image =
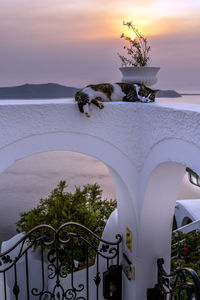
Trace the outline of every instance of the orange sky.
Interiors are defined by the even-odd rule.
[[[119,32],[123,30],[122,20],[134,20],[135,24],[142,30],[146,36],[178,32],[184,33],[200,29],[200,1],[194,0],[190,1],[186,0],[159,0],[155,1],[151,0],[109,0],[59,0],[55,1],[51,0],[0,0],[0,14],[1,18],[0,23],[3,31],[20,36],[25,35],[25,39],[29,35],[33,34],[35,38],[43,40],[49,40],[53,43],[67,41],[73,41],[77,38],[85,40],[90,39],[109,38],[113,38],[119,35]]]
[[[169,62],[171,58],[172,71],[176,62],[185,83],[187,83],[187,77],[182,74],[182,64],[186,63],[190,81],[192,74],[197,75],[200,67],[200,12],[200,0],[170,0],[166,1],[162,0],[109,0],[18,0],[0,0],[0,41],[1,47],[0,60],[4,73],[0,75],[0,86],[6,85],[21,84],[27,82],[43,82],[52,81],[68,85],[84,85],[90,81],[90,77],[98,81],[104,79],[108,81],[115,81],[121,79],[117,69],[120,65],[116,53],[120,51],[122,45],[119,36],[124,30],[122,22],[133,19],[136,25],[148,39],[152,47],[152,64],[161,66],[161,84],[170,87],[169,72]],[[178,78],[177,85],[182,82]],[[76,72],[72,69],[76,65]],[[180,73],[176,70],[176,77]],[[198,81],[194,80],[197,87]],[[86,75],[85,68],[88,70]]]

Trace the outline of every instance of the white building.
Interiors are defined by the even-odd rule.
[[[186,165],[200,175],[200,105],[167,102],[146,104],[121,102],[113,103],[105,103],[105,108],[100,111],[97,107],[92,107],[91,118],[87,118],[79,112],[77,105],[72,101],[67,103],[63,100],[37,100],[19,101],[0,101],[0,171],[2,172],[15,161],[36,153],[55,150],[67,150],[90,155],[104,162],[108,168],[114,182],[118,204],[118,213],[116,233],[121,233],[123,237],[122,250],[133,264],[135,269],[135,276],[133,280],[129,280],[123,274],[123,300],[145,300],[148,288],[154,287],[157,280],[157,259],[162,257],[165,261],[165,268],[169,271],[171,240],[171,233],[175,206],[180,183],[185,172]],[[131,247],[127,248],[126,237],[127,227],[132,234]],[[109,236],[109,229],[107,228],[107,236]],[[113,228],[110,233],[113,237]]]

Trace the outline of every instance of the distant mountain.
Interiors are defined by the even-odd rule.
[[[75,93],[79,90],[78,88],[70,87],[65,86],[54,83],[50,83],[46,84],[27,84],[19,86],[11,87],[0,87],[0,99],[48,99],[63,98],[67,98],[74,97]],[[160,97],[165,97],[170,98],[177,97],[181,97],[181,95],[175,91],[173,90],[160,90],[156,96],[159,98]]]
[[[78,90],[77,88],[64,86],[57,84],[53,83],[49,83],[47,84],[27,84],[19,86],[11,87],[0,87],[0,99],[44,99],[63,98],[74,97],[74,95]]]
[[[161,90],[157,93],[156,97],[159,98],[164,97],[168,98],[172,98],[181,97],[181,96],[182,95],[177,92],[173,90]]]

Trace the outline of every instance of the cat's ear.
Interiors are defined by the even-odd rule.
[[[154,95],[155,95],[161,90],[157,89],[155,90],[154,91]]]

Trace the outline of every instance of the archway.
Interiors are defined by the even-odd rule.
[[[137,172],[134,166],[122,152],[111,144],[95,137],[89,135],[70,132],[59,132],[57,133],[52,133],[37,135],[33,135],[17,141],[8,145],[0,150],[0,172],[2,172],[15,161],[37,153],[49,151],[63,150],[76,152],[85,154],[96,158],[103,162],[108,168],[111,174],[117,193],[119,193],[121,186],[126,194],[122,200],[123,195],[117,198],[118,202],[126,202],[130,210],[132,206],[135,211],[134,201],[129,200],[136,196],[137,186]],[[134,212],[134,220],[138,219]],[[136,180],[132,180],[134,177]]]
[[[112,177],[114,183],[118,205],[118,230],[124,237],[126,234],[126,227],[133,228],[134,230],[134,237],[133,250],[129,258],[135,263],[136,258],[138,221],[136,198],[138,190],[138,174],[136,169],[132,162],[116,147],[110,143],[93,136],[85,134],[73,132],[58,132],[56,133],[50,133],[30,136],[16,141],[8,145],[0,150],[0,172],[2,172],[15,161],[29,156],[38,153],[57,150],[71,151],[85,154],[96,158],[102,161],[107,167]],[[124,282],[124,289],[127,292],[132,293],[133,288],[126,279]],[[125,239],[123,242],[123,248],[125,248]]]
[[[140,267],[138,274],[137,297],[143,299],[147,289],[155,285],[157,278],[157,267],[156,262],[158,258],[164,258],[165,262],[165,268],[169,271],[170,262],[171,234],[175,205],[180,184],[185,172],[185,167],[188,166],[193,169],[198,173],[199,163],[200,149],[194,145],[181,140],[173,139],[169,139],[161,142],[152,148],[144,164],[143,170],[141,172],[141,177],[139,205],[140,209],[139,216],[140,214],[139,226],[140,230],[138,240],[138,259]],[[143,282],[146,282],[145,287],[142,288]]]
[[[61,180],[66,180],[67,187],[65,191],[68,192],[75,192],[75,185],[82,187],[88,184],[99,184],[103,191],[102,194],[103,198],[111,199],[116,199],[115,191],[111,176],[105,164],[93,157],[74,152],[64,151],[49,151],[40,153],[18,160],[0,174],[0,209],[0,243],[9,239],[16,235],[16,223],[21,218],[19,214],[37,207],[41,198],[46,198],[57,186]]]

